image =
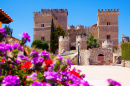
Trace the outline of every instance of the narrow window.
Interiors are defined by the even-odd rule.
[[[44,27],[44,24],[41,24],[41,27]]]
[[[41,37],[41,40],[44,41],[45,41],[45,37]]]
[[[107,35],[107,39],[110,39],[110,35]]]
[[[107,22],[107,25],[110,25],[110,22]]]

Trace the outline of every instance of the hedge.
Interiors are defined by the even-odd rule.
[[[130,42],[125,42],[127,43],[123,43],[121,44],[122,56],[122,60],[130,60]]]

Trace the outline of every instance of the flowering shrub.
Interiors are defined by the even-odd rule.
[[[50,57],[49,53],[45,51],[40,52],[40,53],[34,50],[30,53],[31,57],[30,58],[25,56],[21,54],[19,54],[19,51],[23,51],[23,45],[28,41],[30,41],[30,36],[27,34],[29,33],[24,32],[21,36],[23,37],[21,41],[20,40],[20,44],[16,43],[12,45],[4,43],[0,43],[0,85],[3,86],[93,86],[86,81],[82,79],[85,78],[85,75],[80,73],[82,72],[81,71],[74,68],[73,70],[70,70],[72,63],[69,59],[63,59],[63,57],[59,55],[57,55],[57,57],[55,61],[53,61]],[[107,81],[111,84],[108,86],[121,86],[119,83],[110,79]],[[0,29],[1,36],[5,34],[3,27],[2,30]],[[12,56],[8,56],[7,53],[8,52],[12,52]]]

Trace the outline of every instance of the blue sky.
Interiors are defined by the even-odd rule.
[[[127,36],[130,36],[130,0],[0,0],[0,8],[6,12],[14,21],[9,24],[9,25],[13,30],[13,36],[19,39],[21,39],[22,38],[18,36],[23,32],[28,32],[31,37],[31,42],[26,44],[30,46],[32,41],[33,41],[33,12],[37,12],[42,10],[40,9],[68,9],[68,14],[67,25],[75,25],[75,26],[79,24],[86,26],[92,26],[92,25],[97,23],[97,13],[98,9],[119,9],[119,32],[118,34],[119,42],[122,40],[121,35],[124,34]],[[4,27],[4,23],[2,26]]]

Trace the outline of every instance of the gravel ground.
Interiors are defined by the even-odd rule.
[[[108,79],[112,79],[121,83],[122,86],[130,86],[130,68],[118,66],[90,66],[92,65],[88,66],[89,65],[85,66],[87,65],[80,66],[74,65],[70,68],[74,69],[72,68],[76,67],[76,69],[80,69],[82,72],[82,73],[86,75],[85,80],[87,80],[91,85],[98,86],[108,86],[108,84],[106,80]]]

